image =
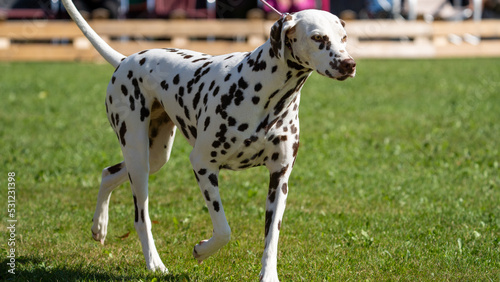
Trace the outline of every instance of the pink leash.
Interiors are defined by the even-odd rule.
[[[285,14],[280,12],[271,5],[264,0],[259,0],[273,11],[275,12],[283,18],[286,14],[285,12]]]

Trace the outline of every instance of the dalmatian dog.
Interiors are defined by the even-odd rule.
[[[152,226],[148,210],[148,175],[156,172],[168,161],[177,127],[193,148],[190,154],[190,161],[213,224],[213,233],[210,239],[201,241],[193,247],[193,257],[201,263],[230,241],[231,230],[228,224],[219,192],[219,173],[221,169],[239,170],[264,165],[269,169],[270,177],[265,216],[265,247],[262,258],[261,281],[278,281],[277,266],[278,239],[289,188],[288,181],[299,149],[299,123],[298,112],[301,89],[312,71],[337,80],[343,80],[355,76],[356,64],[346,50],[346,34],[343,21],[326,11],[308,10],[285,15],[272,26],[269,40],[251,52],[212,56],[192,51],[168,48],[147,50],[126,57],[113,49],[90,28],[70,0],[63,0],[65,7],[81,30],[103,57],[116,69],[107,88],[107,94],[105,102],[108,119],[118,138],[125,161],[104,169],[92,227],[93,238],[103,244],[107,233],[109,199],[114,188],[128,180],[131,185],[135,209],[135,228],[139,236],[148,270],[167,272],[153,241]]]

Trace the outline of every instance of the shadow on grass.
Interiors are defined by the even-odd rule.
[[[90,281],[133,281],[140,280],[151,281],[155,278],[159,281],[191,281],[190,277],[188,273],[176,274],[144,273],[141,271],[134,272],[129,274],[125,273],[123,274],[109,273],[105,270],[106,266],[99,267],[88,265],[85,266],[81,265],[57,267],[49,266],[46,264],[45,260],[39,257],[23,257],[16,258],[14,274],[8,272],[10,260],[7,258],[2,258],[0,265],[0,281]],[[122,273],[127,270],[121,270]]]

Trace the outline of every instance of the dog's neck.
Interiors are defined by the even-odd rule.
[[[264,106],[264,110],[269,113],[271,117],[280,115],[296,102],[298,106],[298,99],[302,87],[313,70],[304,66],[295,59],[292,55],[293,51],[289,49],[284,52],[285,54],[284,58],[279,58],[273,53],[269,40],[266,43],[256,49],[245,58],[244,63],[251,67],[255,74],[255,78],[260,82],[262,89],[255,92]]]

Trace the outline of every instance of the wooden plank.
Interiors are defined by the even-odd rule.
[[[500,57],[500,40],[496,41],[483,41],[478,45],[473,45],[465,43],[458,45],[454,45],[440,46],[436,47],[436,56],[441,58],[464,57]]]
[[[363,20],[359,21],[348,21],[345,27],[349,38],[369,38],[367,39],[379,38],[421,37],[431,37],[433,30],[432,25],[424,22],[418,21],[413,22],[407,21],[383,20]]]
[[[116,21],[104,20],[102,21],[93,21],[89,23],[95,30],[99,34],[111,36],[122,36],[126,35],[136,37],[165,37],[180,36],[195,37],[218,36],[229,36],[227,37],[254,35],[263,35],[264,22],[258,20],[254,21],[240,20],[136,20]]]
[[[500,21],[496,20],[483,20],[479,22],[474,21],[454,22],[434,22],[432,26],[433,26],[433,32],[434,36],[446,36],[450,34],[458,34],[462,35],[465,34],[480,35],[483,37],[500,37]]]
[[[216,36],[221,36],[228,35],[232,36],[247,35],[264,35],[264,22],[259,20],[221,20],[217,21],[211,20],[198,20],[196,21],[189,21],[185,23],[181,21],[171,21],[169,22],[171,29],[174,29],[177,34],[191,36],[204,35],[208,34]]]
[[[250,21],[242,20],[143,20],[129,20],[123,21],[107,20],[89,21],[89,23],[98,34],[110,36],[155,37],[188,36],[188,37],[225,36],[231,37],[238,36],[247,36],[251,35],[266,36],[264,32],[265,24],[263,21],[255,20]],[[82,34],[74,22],[70,21],[10,21],[0,22],[0,37],[9,37],[15,39],[40,39],[63,38],[72,38],[80,36]]]
[[[63,38],[74,38],[82,35],[82,33],[74,23],[69,21],[58,21],[37,20],[33,21],[8,21],[0,22],[0,37],[8,37],[12,39],[37,40]]]
[[[10,48],[11,44],[10,38],[2,37],[0,37],[0,49],[5,49],[5,50]]]
[[[430,58],[435,57],[436,54],[435,49],[431,44],[413,44],[409,42],[393,42],[387,41],[385,42],[354,43],[348,45],[347,51],[355,58]]]

